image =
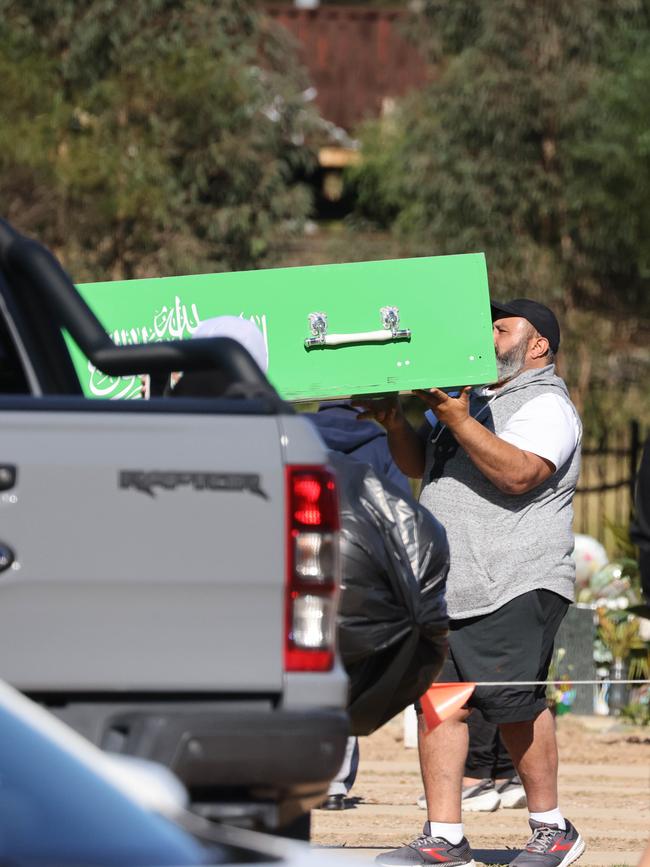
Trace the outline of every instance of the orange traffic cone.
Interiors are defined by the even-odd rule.
[[[448,718],[465,704],[474,691],[475,683],[434,683],[425,694],[421,697],[420,702],[424,716],[425,730],[428,733]]]

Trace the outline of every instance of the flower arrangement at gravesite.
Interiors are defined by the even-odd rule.
[[[549,670],[546,696],[549,707],[554,714],[560,716],[568,713],[571,709],[576,697],[576,689],[570,681],[570,672],[573,666],[569,664],[565,667],[567,671],[562,671],[562,663],[566,656],[566,648],[560,647],[555,649]]]
[[[598,675],[604,681],[614,681],[609,685],[604,684],[598,691],[596,700],[597,712],[619,714],[638,723],[650,721],[649,694],[647,686],[636,686],[615,681],[646,680],[650,672],[650,622],[643,615],[639,606],[642,600],[638,562],[635,558],[635,550],[625,528],[609,525],[621,555],[610,563],[602,545],[590,537],[577,535],[574,555],[576,560],[576,603],[593,609],[595,626],[594,657]],[[571,701],[569,678],[560,665],[565,653],[559,648],[552,664],[553,678],[549,673],[549,681],[554,681],[548,692],[549,701],[557,713]]]
[[[590,583],[588,600],[583,589],[582,598],[593,604],[597,613],[597,630],[594,648],[594,657],[600,672],[613,681],[638,680],[647,679],[650,671],[650,622],[634,613],[641,602],[638,563],[630,558],[622,558],[609,564],[594,575]],[[650,716],[647,711],[649,697],[647,687],[635,688],[628,684],[618,684],[614,682],[609,687],[607,701],[610,712],[623,714],[628,705],[639,704],[646,707],[645,722],[650,721]]]

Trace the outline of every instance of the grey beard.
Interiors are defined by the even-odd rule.
[[[503,382],[511,379],[520,373],[524,367],[527,349],[527,340],[524,340],[502,355],[496,354],[496,358],[498,382]]]

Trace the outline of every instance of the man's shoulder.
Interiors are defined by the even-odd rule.
[[[570,395],[568,388],[564,380],[555,373],[539,378],[524,379],[510,392],[514,395],[518,395],[520,403],[528,406],[533,400],[536,404],[549,406],[553,404],[561,408],[570,408],[573,414],[579,419],[579,415]]]
[[[538,370],[525,370],[512,380],[509,384],[512,390],[532,390],[549,391],[553,392],[557,391],[568,395],[568,388],[563,378],[556,373],[553,366]]]
[[[553,405],[565,408],[572,407],[575,411],[575,408],[568,391],[562,389],[549,387],[541,389],[527,390],[527,397],[523,404],[527,405],[532,403],[539,404]]]

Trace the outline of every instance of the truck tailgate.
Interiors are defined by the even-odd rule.
[[[0,541],[15,552],[15,564],[0,576],[0,676],[24,691],[208,691],[213,693],[282,690],[284,585],[285,581],[284,477],[277,417],[262,416],[55,412],[23,413],[3,412],[2,462],[17,467],[16,485],[0,497]]]

